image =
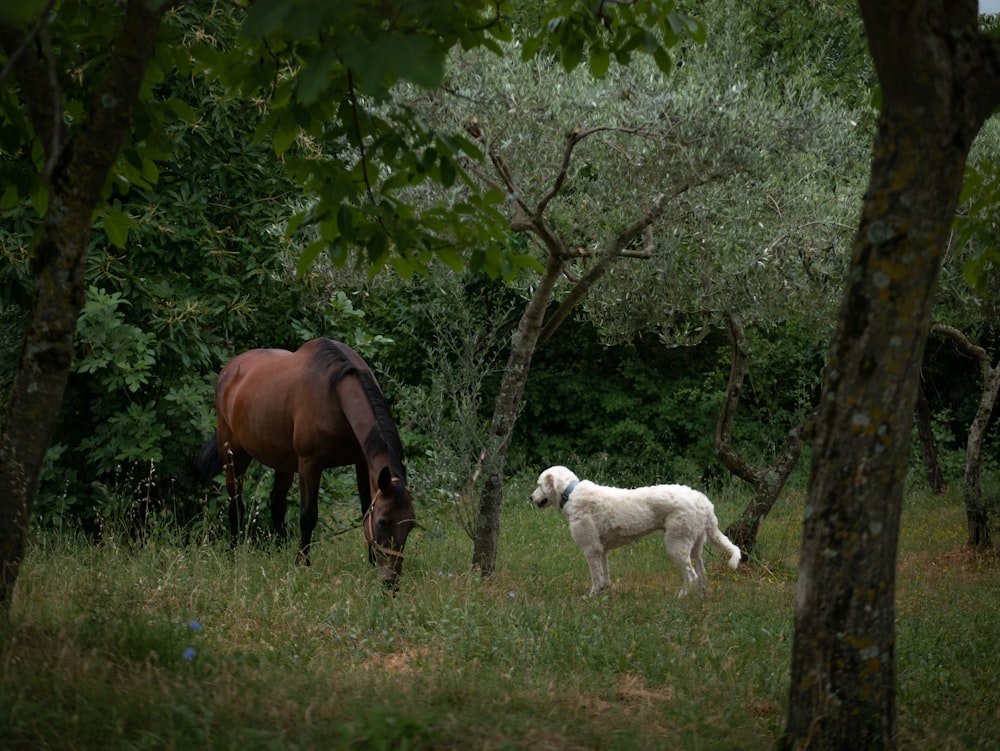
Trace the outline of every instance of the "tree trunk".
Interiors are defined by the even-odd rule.
[[[14,51],[20,51],[14,69],[35,128],[52,168],[48,207],[39,239],[32,253],[34,304],[21,349],[0,436],[0,610],[9,610],[16,580],[25,554],[29,526],[43,462],[57,420],[71,365],[73,333],[85,296],[84,268],[92,217],[109,172],[127,134],[145,70],[153,54],[162,9],[150,12],[144,0],[130,0],[116,45],[82,130],[69,143],[59,144],[61,133],[53,133],[52,122],[62,122],[61,111],[53,121],[53,102],[58,102],[57,82],[47,74],[51,61],[44,59],[33,44],[24,44],[24,33],[3,28],[0,39],[10,60]]]
[[[896,747],[895,573],[904,482],[910,449],[913,412],[935,289],[972,139],[997,103],[997,46],[978,34],[975,1],[914,0],[860,0],[870,48],[882,88],[882,103],[869,183],[824,378],[805,515],[796,602],[789,709],[782,749],[892,749]]]
[[[789,434],[784,446],[770,467],[761,469],[752,466],[732,447],[732,433],[746,372],[746,341],[741,318],[736,313],[728,313],[726,319],[732,355],[731,371],[716,427],[715,451],[721,462],[734,474],[754,488],[754,496],[739,519],[725,530],[726,536],[742,550],[745,559],[749,559],[755,549],[757,536],[761,523],[773,507],[798,459],[813,426],[814,414],[810,414]]]
[[[487,443],[483,472],[484,477],[475,532],[472,564],[484,576],[492,575],[495,567],[503,496],[503,472],[511,436],[521,405],[521,401],[546,310],[564,263],[554,255],[550,255],[543,274],[519,322],[496,401]]]
[[[991,546],[988,519],[988,511],[982,497],[981,479],[982,475],[982,447],[991,416],[1000,390],[1000,363],[992,367],[986,349],[972,343],[963,332],[953,326],[937,323],[931,328],[936,332],[949,336],[964,353],[974,359],[979,367],[983,382],[981,398],[967,437],[966,459],[963,486],[963,495],[967,516],[968,538],[967,544],[973,549],[983,551]]]
[[[920,442],[922,462],[925,468],[927,481],[934,495],[941,495],[945,489],[945,483],[938,459],[935,439],[933,434],[930,408],[924,391],[921,386],[918,390],[915,415],[918,437]]]

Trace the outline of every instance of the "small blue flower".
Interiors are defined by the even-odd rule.
[[[197,620],[192,620],[188,623],[190,630],[197,632],[201,630],[201,625]]]
[[[508,593],[508,597],[510,598],[514,598],[515,596],[515,592],[513,591],[509,591]]]
[[[184,651],[182,656],[184,660],[191,661],[195,658],[196,652],[194,647],[188,646]]]

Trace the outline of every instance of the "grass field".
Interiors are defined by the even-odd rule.
[[[11,620],[0,642],[0,748],[7,749],[531,749],[771,749],[783,726],[787,697],[801,494],[789,493],[762,528],[758,561],[733,573],[710,547],[708,565],[713,587],[708,600],[675,598],[681,579],[653,536],[611,555],[612,594],[587,600],[588,569],[558,513],[528,507],[526,483],[510,482],[496,575],[483,582],[468,572],[472,545],[447,511],[420,510],[423,527],[410,538],[401,590],[392,597],[379,588],[366,561],[361,532],[316,541],[311,570],[292,566],[293,552],[253,544],[231,553],[224,544],[184,545],[164,534],[140,547],[112,541],[98,548],[72,539],[38,536],[20,575]],[[897,666],[901,749],[999,749],[1000,693],[995,665],[1000,635],[1000,572],[995,562],[976,561],[963,554],[964,514],[957,499],[917,496],[905,508],[899,561]],[[745,500],[735,491],[715,498],[723,526],[738,514]]]

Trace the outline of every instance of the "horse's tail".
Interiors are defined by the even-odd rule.
[[[211,480],[223,471],[224,467],[218,451],[217,430],[201,449],[192,455],[188,464],[188,473],[196,484],[203,486],[208,484]]]
[[[710,518],[707,533],[710,540],[729,554],[728,564],[730,568],[735,569],[737,568],[742,557],[740,549],[733,543],[729,539],[725,534],[721,532],[718,526],[718,522],[713,512]]]

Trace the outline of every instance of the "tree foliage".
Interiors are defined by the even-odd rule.
[[[6,604],[18,572],[44,455],[66,387],[76,318],[84,308],[85,266],[92,218],[112,246],[126,251],[136,218],[126,207],[135,191],[148,190],[159,181],[160,166],[172,155],[165,125],[173,117],[197,126],[197,115],[189,103],[156,89],[172,74],[220,81],[227,96],[256,103],[263,116],[254,136],[269,139],[284,171],[312,199],[288,225],[287,233],[307,229],[308,241],[299,263],[300,273],[325,249],[336,262],[345,262],[349,248],[362,248],[373,271],[392,259],[401,272],[424,268],[434,254],[451,265],[484,268],[486,259],[496,257],[503,233],[498,191],[476,192],[456,157],[480,155],[462,134],[428,130],[387,95],[404,78],[426,88],[439,85],[445,55],[453,46],[497,48],[495,41],[509,37],[502,4],[476,0],[454,4],[372,2],[327,3],[262,0],[250,6],[239,34],[223,39],[195,31],[178,4],[50,2],[32,14],[0,16],[0,44],[5,56],[4,77],[12,70],[17,84],[3,86],[0,135],[6,181],[0,209],[17,209],[27,198],[43,219],[39,240],[30,247],[35,267],[31,320],[8,399],[0,461],[0,481],[8,484],[0,520],[3,561],[1,601]],[[640,2],[624,10],[616,4],[592,14],[568,34],[552,37],[559,24],[549,24],[538,39],[552,39],[556,49],[576,44],[581,35],[604,40],[602,48],[626,61],[635,48],[637,23],[657,23],[663,10],[671,23],[684,23],[670,3]],[[418,213],[407,197],[430,181],[453,191],[449,201]],[[123,329],[140,357],[125,383],[127,392],[142,385],[149,341],[139,329]],[[116,322],[122,297],[101,298],[106,321]],[[16,428],[38,409],[40,430],[29,436]],[[128,408],[134,419],[152,420],[151,403]],[[230,5],[196,6],[206,16],[231,13]],[[84,373],[122,363],[113,358],[86,363]],[[641,48],[655,55],[662,45],[654,33]],[[467,260],[457,250],[475,239],[478,253]],[[590,24],[602,24],[614,33],[591,32]],[[170,18],[157,45],[163,14]]]

